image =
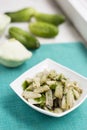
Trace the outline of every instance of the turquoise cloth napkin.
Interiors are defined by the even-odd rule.
[[[41,45],[41,46],[38,50],[34,51],[33,52],[33,57],[24,64],[22,66],[15,68],[7,68],[3,66],[0,65],[0,130],[45,130],[87,130],[87,100],[78,108],[72,112],[65,116],[60,118],[56,118],[48,116],[47,116],[36,111],[31,108],[20,99],[13,91],[10,87],[9,84],[20,75],[27,70],[43,60],[47,58],[50,58],[61,64],[66,66],[79,73],[82,75],[87,77],[87,50],[82,43],[71,43],[69,44],[54,44],[48,45],[50,44],[45,45]]]

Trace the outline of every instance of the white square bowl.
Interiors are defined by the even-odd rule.
[[[81,105],[86,98],[87,96],[87,78],[86,78],[75,72],[62,65],[57,63],[54,61],[50,59],[47,59],[38,64],[33,67],[25,72],[10,84],[11,87],[20,98],[27,104],[34,109],[40,112],[50,116],[56,117],[60,117],[65,115],[69,113]],[[80,88],[82,88],[83,92],[80,98],[76,101],[74,106],[70,109],[64,112],[60,113],[59,114],[47,111],[37,107],[34,105],[33,105],[27,101],[22,97],[22,91],[23,93],[22,85],[23,81],[28,77],[32,78],[39,72],[43,71],[44,69],[51,70],[56,70],[57,73],[62,73],[68,78],[73,81],[75,81],[79,83],[80,84]]]

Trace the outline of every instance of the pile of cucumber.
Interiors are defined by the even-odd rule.
[[[31,49],[36,49],[40,47],[40,43],[35,36],[37,36],[45,38],[51,38],[56,36],[59,32],[58,26],[64,22],[65,21],[65,17],[63,15],[57,14],[48,14],[37,12],[34,8],[30,7],[29,8],[25,8],[14,12],[6,12],[5,14],[9,16],[11,18],[11,22],[29,22],[29,27],[30,33],[25,31],[26,30],[22,30],[22,29],[17,27],[13,27],[9,28],[9,34],[11,38],[14,38],[22,43],[26,48]],[[36,21],[32,22],[32,18],[36,19],[34,20]]]
[[[65,21],[65,17],[63,15],[55,14],[48,14],[37,12],[34,8],[30,7],[29,8],[25,8],[14,12],[7,12],[2,15],[0,15],[0,35],[3,33],[7,25],[11,22],[26,22],[30,25],[28,26],[29,32],[26,31],[18,27],[14,26],[9,28],[8,32],[9,32],[10,39],[6,39],[8,40],[3,42],[5,42],[0,48],[0,64],[1,64],[7,67],[12,67],[10,68],[16,67],[21,65],[26,61],[32,57],[32,52],[29,50],[34,50],[39,48],[40,47],[40,43],[36,36],[44,38],[52,38],[56,36],[59,32],[58,26],[64,22]],[[35,21],[32,21],[32,17],[33,19]],[[20,49],[20,54],[19,52]]]

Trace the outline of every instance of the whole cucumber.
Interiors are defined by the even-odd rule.
[[[58,33],[59,32],[57,27],[51,24],[50,24],[43,22],[34,22],[29,24],[29,28],[32,33],[33,34],[40,37],[49,38],[55,37]]]
[[[9,33],[10,37],[14,38],[19,41],[28,49],[36,49],[40,47],[40,44],[38,40],[33,36],[27,32],[17,27],[12,27],[9,29]]]
[[[39,21],[47,22],[52,24],[57,25],[61,24],[65,21],[65,17],[63,15],[55,14],[50,14],[40,13],[36,12],[35,15],[36,20]]]
[[[9,15],[7,16],[11,17],[11,21],[14,22],[24,22],[29,21],[32,16],[34,15],[35,11],[36,10],[30,7],[29,8],[25,8],[14,12],[8,12],[4,14]]]

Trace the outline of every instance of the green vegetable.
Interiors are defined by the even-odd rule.
[[[35,11],[33,8],[29,7],[30,8],[26,8],[13,12],[6,12],[5,14],[9,16],[10,18],[11,16],[11,21],[14,22],[25,22],[30,20],[33,15],[34,15]]]
[[[22,85],[24,91],[29,85],[30,84],[26,81],[28,80],[25,80]]]
[[[28,78],[28,79],[27,79],[23,82],[22,86],[24,91],[25,89],[29,90],[29,88],[28,87],[30,87],[30,85],[33,81],[32,81],[33,80]],[[28,88],[28,89],[27,88]]]
[[[38,102],[39,102],[40,107],[43,107],[45,105],[46,99],[46,97],[43,93],[42,96],[39,98],[34,99]]]
[[[31,49],[36,49],[40,47],[40,44],[38,40],[33,36],[27,32],[17,27],[11,27],[9,30],[9,35],[14,38],[21,42],[26,48]]]
[[[11,20],[9,16],[2,14],[0,14],[0,35],[3,33],[8,24],[9,24]]]
[[[55,37],[58,33],[58,28],[55,26],[54,25],[43,22],[33,22],[35,23],[30,23],[29,26],[30,31],[35,35],[40,37],[49,38]]]
[[[32,53],[25,48],[20,42],[14,39],[9,39],[11,40],[8,40],[3,44],[0,46],[0,64],[1,64],[8,67],[16,67],[22,64],[27,60],[30,58],[31,58],[32,54]]]
[[[56,25],[62,24],[65,20],[65,17],[62,15],[56,14],[52,14],[38,13],[39,12],[35,13],[35,16],[36,20],[50,23]]]

